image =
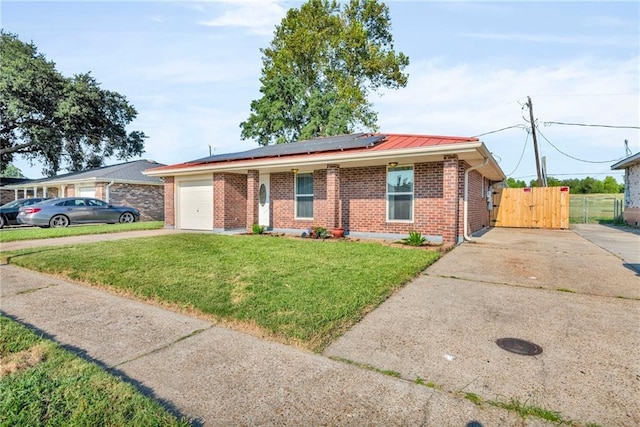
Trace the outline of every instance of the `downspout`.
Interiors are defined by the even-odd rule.
[[[105,188],[105,201],[108,203],[110,203],[110,187],[116,182],[112,180]]]
[[[489,158],[485,158],[483,163],[469,168],[465,171],[464,180],[464,190],[463,213],[463,234],[464,240],[472,242],[475,241],[468,234],[468,177],[470,172],[479,168],[487,165],[489,161]]]

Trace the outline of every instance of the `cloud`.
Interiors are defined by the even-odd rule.
[[[286,9],[281,6],[279,1],[266,1],[235,0],[224,2],[226,9],[221,15],[209,20],[201,21],[200,25],[216,27],[240,27],[248,29],[251,33],[259,35],[271,35],[275,27],[286,13]]]
[[[624,155],[623,142],[627,138],[634,152],[640,150],[640,131],[629,129],[612,129],[555,125],[545,126],[545,121],[640,126],[639,56],[624,60],[612,60],[604,61],[600,58],[575,59],[560,63],[535,67],[499,67],[488,63],[471,66],[464,63],[449,65],[437,60],[417,62],[409,67],[409,83],[406,88],[396,91],[387,91],[382,97],[372,100],[378,114],[381,132],[471,136],[515,125],[527,125],[528,109],[523,108],[527,96],[531,96],[535,115],[541,132],[556,146],[567,153],[588,160],[609,160]],[[527,134],[520,127],[481,137],[489,148],[503,159],[501,165],[506,173],[511,172],[519,160]],[[550,171],[589,172],[595,165],[570,160],[559,153],[549,144],[540,138],[541,151],[548,159]],[[610,163],[598,166],[607,170]],[[530,164],[519,167],[526,171]],[[527,151],[531,150],[530,136]]]
[[[553,43],[592,46],[623,46],[632,45],[638,41],[632,38],[628,38],[612,36],[605,37],[601,36],[563,36],[539,34],[496,33],[466,33],[459,33],[458,36],[477,39],[488,40],[502,40],[512,42]]]

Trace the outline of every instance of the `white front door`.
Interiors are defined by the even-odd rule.
[[[259,174],[259,190],[258,194],[259,212],[259,216],[258,220],[259,224],[270,228],[270,190],[269,186],[270,180],[270,174]]]

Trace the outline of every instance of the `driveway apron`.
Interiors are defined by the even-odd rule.
[[[571,231],[508,229],[495,228],[472,243],[465,243],[446,255],[416,280],[398,292],[328,348],[324,354],[401,373],[402,378],[434,383],[449,391],[476,394],[485,400],[512,401],[560,412],[563,417],[586,424],[640,426],[640,279],[634,270],[624,267],[625,261]],[[496,340],[509,337],[527,340],[542,347],[543,352],[535,356],[526,356],[505,351],[496,345]]]

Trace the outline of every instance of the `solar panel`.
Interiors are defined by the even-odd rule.
[[[385,135],[376,135],[374,136],[360,133],[355,134],[318,138],[300,142],[270,145],[256,148],[251,150],[240,152],[215,155],[195,160],[188,163],[203,163],[253,159],[269,157],[277,157],[298,154],[306,154],[331,151],[338,151],[373,146],[384,139]]]

